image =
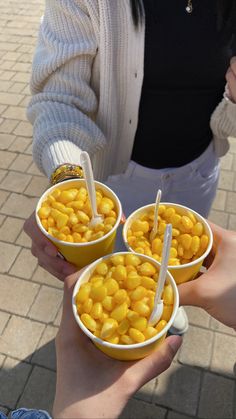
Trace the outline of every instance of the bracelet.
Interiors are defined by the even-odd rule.
[[[50,185],[54,185],[65,180],[67,180],[73,178],[77,178],[81,179],[85,176],[83,176],[83,171],[82,167],[77,165],[66,163],[65,163],[56,168],[56,169],[52,174],[50,178]]]

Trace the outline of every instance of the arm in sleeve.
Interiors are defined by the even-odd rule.
[[[85,0],[46,0],[45,13],[40,26],[38,42],[32,66],[31,88],[33,96],[28,107],[27,115],[34,127],[33,156],[38,167],[49,177],[54,169],[60,164],[67,162],[79,164],[80,150],[86,150],[91,156],[104,147],[106,142],[103,134],[99,128],[94,122],[98,106],[98,100],[90,85],[93,62],[98,50],[98,33],[95,16],[91,17]],[[97,0],[93,0],[95,5]]]

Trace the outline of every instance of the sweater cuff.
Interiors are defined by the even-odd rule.
[[[42,163],[43,169],[47,177],[50,179],[51,175],[59,165],[66,163],[74,164],[76,165],[80,165],[80,155],[82,150],[76,145],[72,142],[67,140],[58,140],[46,145],[44,148],[42,155]]]

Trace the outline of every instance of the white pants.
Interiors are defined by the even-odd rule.
[[[157,169],[150,169],[142,166],[132,161],[131,160],[125,173],[108,177],[106,183],[118,196],[121,202],[124,214],[127,216],[139,207],[155,202],[156,194],[158,189],[162,189],[162,201],[177,203],[185,205],[198,212],[205,217],[207,217],[216,193],[219,175],[219,160],[214,151],[212,142],[200,157],[188,164],[177,168]],[[124,249],[120,237],[117,242],[116,250],[120,250]]]

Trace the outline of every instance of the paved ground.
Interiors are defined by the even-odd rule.
[[[0,407],[6,412],[18,406],[26,406],[51,410],[55,385],[55,367],[54,338],[59,324],[62,295],[62,288],[58,281],[38,267],[29,249],[30,242],[22,231],[23,222],[32,212],[39,196],[47,186],[47,181],[38,171],[32,161],[31,150],[32,129],[25,116],[25,108],[29,99],[29,75],[39,19],[43,11],[43,0],[0,0],[0,21],[1,29],[0,52],[0,250]],[[153,380],[140,391],[136,395],[130,402],[122,417],[149,418],[186,419],[190,417],[216,419],[235,418],[235,369],[236,338],[234,332],[215,321],[199,309],[187,308],[191,326],[184,339],[184,343],[172,367],[157,380]],[[227,228],[236,229],[236,141],[232,140],[230,152],[221,162],[221,178],[210,219]]]

